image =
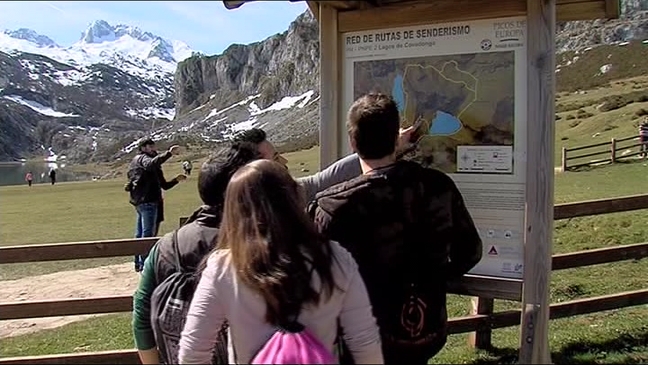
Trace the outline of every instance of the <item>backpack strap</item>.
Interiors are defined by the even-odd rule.
[[[174,264],[176,271],[181,272],[183,272],[182,259],[179,249],[178,244],[177,233],[178,229],[175,229],[172,233],[172,246],[174,253]]]

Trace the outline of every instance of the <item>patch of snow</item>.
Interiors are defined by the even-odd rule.
[[[212,109],[208,115],[203,121],[203,122],[215,116],[217,116],[239,106],[243,106],[260,97],[262,95],[260,94],[256,94],[258,95],[249,96],[246,98],[225,108],[220,110],[216,109]]]
[[[79,117],[79,115],[69,114],[56,111],[49,107],[43,105],[37,102],[25,99],[20,96],[16,95],[10,95],[8,96],[3,96],[3,98],[20,104],[25,106],[43,115],[54,117]]]
[[[194,127],[196,123],[194,122],[192,122],[189,126],[185,126],[178,129],[176,130],[179,132],[186,132],[190,130]]]
[[[50,147],[46,150],[48,150],[48,158],[47,156],[44,160],[48,162],[56,162],[58,159],[58,157],[51,147]]]
[[[629,44],[631,42],[629,42],[625,41],[627,42],[622,42],[617,45],[621,46],[625,46]]]
[[[175,117],[175,109],[168,109],[151,107],[147,107],[147,108],[139,110],[126,109],[125,112],[128,115],[132,117],[139,117],[145,119],[157,118],[161,118],[171,120]]]
[[[248,107],[251,114],[252,115],[257,115],[262,113],[262,111],[260,107],[253,101]]]
[[[76,85],[88,79],[90,75],[85,74],[77,70],[70,70],[66,71],[57,71],[52,74],[53,80],[59,84],[63,86],[71,86]]]
[[[612,66],[611,64],[607,64],[602,66],[601,65],[600,70],[601,74],[605,74],[611,70]]]
[[[299,96],[288,96],[283,98],[279,101],[264,109],[259,109],[256,104],[252,103],[249,108],[251,116],[257,116],[270,111],[277,111],[291,108],[295,106],[299,108],[303,108],[310,99],[315,92],[311,90]],[[297,103],[301,101],[298,105]]]
[[[86,131],[87,129],[86,127],[80,126],[68,126],[68,129],[73,129],[77,130]]]
[[[247,130],[253,128],[257,122],[257,117],[253,117],[245,121],[237,123],[231,126],[230,127],[230,131],[234,133],[241,131]]]

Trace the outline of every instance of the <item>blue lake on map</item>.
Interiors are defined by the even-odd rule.
[[[432,135],[443,135],[445,136],[457,133],[462,127],[461,121],[456,117],[448,113],[441,111],[437,111],[436,115],[431,124],[429,132]],[[398,105],[399,111],[402,115],[405,105],[405,95],[403,89],[403,75],[396,75],[393,83],[392,96]]]
[[[395,78],[393,83],[392,96],[397,103],[399,111],[402,115],[405,105],[405,96],[403,90],[403,76],[398,74]]]
[[[448,113],[441,111],[437,111],[436,116],[432,122],[430,129],[430,135],[451,135],[456,133],[462,128],[462,124],[460,120],[456,117]]]

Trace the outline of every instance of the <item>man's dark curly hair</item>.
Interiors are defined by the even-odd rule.
[[[243,166],[252,161],[260,158],[256,144],[243,141],[231,144],[232,145],[217,152],[206,161],[201,167],[198,179],[198,192],[204,204],[211,206],[221,206],[224,200],[226,188],[231,178],[236,171]]]

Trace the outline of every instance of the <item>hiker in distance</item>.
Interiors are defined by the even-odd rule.
[[[131,161],[127,174],[128,181],[124,189],[129,192],[130,202],[136,209],[136,229],[135,238],[153,237],[156,232],[156,226],[158,222],[157,216],[162,199],[161,189],[168,190],[172,188],[180,182],[186,179],[185,175],[179,174],[169,181],[164,178],[161,165],[175,155],[179,154],[181,147],[176,145],[170,147],[168,151],[158,154],[153,139],[147,138],[141,140],[138,144],[139,153]],[[147,254],[135,255],[134,262],[136,272],[141,272]]]
[[[210,255],[192,300],[179,344],[179,364],[206,364],[211,360],[213,344],[223,323],[228,322],[230,336],[230,363],[329,363],[335,360],[332,355],[339,325],[343,331],[345,341],[355,362],[378,364],[383,362],[378,331],[364,284],[357,270],[357,266],[350,254],[336,243],[328,241],[318,234],[312,222],[305,212],[305,203],[300,185],[292,178],[285,167],[276,162],[264,159],[255,161],[237,170],[227,186],[222,220],[217,246]],[[277,341],[283,341],[284,346],[277,346]],[[291,332],[292,336],[280,330]]]
[[[449,176],[437,170],[424,168],[417,163],[396,159],[400,117],[396,102],[389,96],[377,93],[364,95],[355,101],[348,112],[347,129],[351,146],[360,159],[363,175],[320,192],[309,209],[320,232],[349,251],[357,262],[368,291],[380,330],[385,364],[426,364],[444,345],[447,339],[446,282],[464,275],[481,260],[482,242],[457,187]]]

